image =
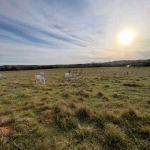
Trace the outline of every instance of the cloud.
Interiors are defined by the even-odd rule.
[[[150,24],[149,16],[150,10],[149,8],[150,4],[150,0],[139,0],[138,2],[135,0],[129,1],[131,0],[122,1],[124,0],[100,0],[67,0],[63,1],[57,0],[54,1],[50,0],[45,0],[39,1],[31,0],[21,1],[17,0],[13,1],[9,0],[1,0],[0,3],[0,64],[48,64],[54,64],[81,63],[96,62],[117,60],[129,58],[141,59],[146,57],[141,53],[144,52],[148,56],[150,56],[150,46],[148,41],[150,41],[150,33],[148,32]],[[130,45],[126,46],[120,45],[118,41],[118,33],[125,29],[129,29],[133,31],[135,35],[135,39]]]

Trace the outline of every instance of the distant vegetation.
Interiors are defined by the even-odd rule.
[[[122,67],[126,65],[137,66],[137,67],[146,66],[150,66],[150,59],[145,59],[147,60],[125,60],[109,62],[99,63],[94,63],[78,64],[60,65],[62,64],[58,65],[8,65],[0,66],[0,71],[10,71],[25,70],[29,70],[44,69],[48,69],[65,68],[81,68],[98,67]]]

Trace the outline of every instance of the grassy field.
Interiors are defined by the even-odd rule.
[[[45,85],[35,83],[34,78],[35,74],[40,74],[41,70],[31,71],[26,71],[0,72],[5,78],[0,80],[0,149],[5,150],[16,150],[20,149],[25,150],[150,150],[150,68],[136,68],[83,68],[82,70],[85,74],[78,75],[70,81],[66,81],[64,78],[64,73],[69,71],[66,69],[42,70],[45,74],[46,81]],[[129,75],[125,75],[122,73],[124,69],[128,70]],[[100,74],[103,69],[106,74]],[[82,69],[77,69],[79,73]],[[115,76],[114,72],[118,72]]]

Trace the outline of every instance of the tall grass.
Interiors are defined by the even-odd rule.
[[[54,150],[69,149],[74,150],[85,149],[89,150],[93,149],[98,150],[126,150],[130,149],[141,150],[150,150],[150,102],[149,98],[150,81],[149,76],[150,72],[150,68],[127,68],[130,75],[126,76],[122,74],[124,68],[106,68],[83,68],[83,72],[87,73],[78,75],[70,81],[66,81],[64,78],[64,73],[68,71],[68,69],[64,69],[42,70],[45,74],[46,81],[45,85],[35,83],[34,76],[40,72],[41,70],[25,71],[1,72],[7,78],[0,80],[0,127],[6,135],[4,135],[0,130],[0,149],[5,150],[18,149],[27,150],[25,149],[36,150]],[[103,70],[105,74],[101,75],[100,72]],[[113,72],[117,72],[117,76],[114,76]]]

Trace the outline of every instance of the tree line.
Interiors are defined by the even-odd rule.
[[[6,65],[0,66],[0,71],[11,71],[26,70],[30,70],[45,69],[49,69],[66,68],[81,68],[98,67],[122,67],[128,65],[134,66],[137,67],[143,67],[150,66],[150,59],[145,59],[147,60],[124,60],[108,62],[98,63],[94,63],[78,64],[59,65]]]

